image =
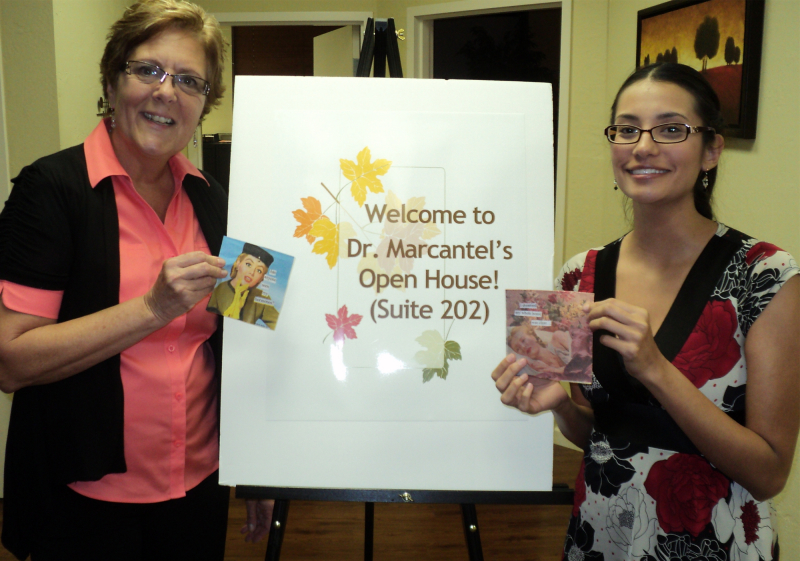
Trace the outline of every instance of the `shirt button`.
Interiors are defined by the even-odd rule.
[[[183,395],[180,393],[176,393],[175,395],[175,399],[179,401],[183,398]]]
[[[170,352],[174,352],[175,348],[173,345],[171,345],[168,347],[168,351]]]
[[[177,448],[181,447],[182,443],[181,441],[177,440],[174,443],[174,447]]]

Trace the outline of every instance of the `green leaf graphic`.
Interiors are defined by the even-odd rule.
[[[444,362],[443,368],[438,370],[440,370],[437,374],[441,379],[446,380],[447,376],[449,372],[449,365],[446,359]]]
[[[438,373],[441,369],[426,368],[424,369],[423,370],[423,383],[429,382],[434,376],[435,375],[439,375]]]
[[[415,356],[415,361],[427,367],[423,369],[423,383],[428,383],[435,375],[445,381],[449,372],[449,365],[448,360],[462,360],[461,346],[456,341],[444,341],[440,333],[434,330],[428,330],[415,340],[427,350],[417,352]]]
[[[462,357],[460,345],[454,341],[447,341],[444,346],[445,360],[450,359],[457,360],[461,360]]]

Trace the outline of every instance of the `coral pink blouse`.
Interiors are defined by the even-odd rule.
[[[124,391],[124,448],[128,471],[121,474],[109,474],[96,482],[75,482],[69,486],[82,495],[101,500],[132,503],[150,503],[181,497],[218,468],[218,400],[213,354],[207,341],[217,327],[217,316],[206,311],[207,297],[190,311],[121,353],[121,375]],[[181,185],[186,174],[203,176],[181,153],[169,160],[175,188],[164,223],[134,188],[131,180],[116,158],[106,126],[102,121],[84,142],[90,184],[94,187],[104,178],[111,177],[118,211],[120,238],[120,303],[145,294],[154,284],[164,260],[192,251],[210,252],[189,199]],[[7,308],[23,313],[57,319],[63,293],[31,288],[0,280],[0,296]]]

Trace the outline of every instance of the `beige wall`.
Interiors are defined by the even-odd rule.
[[[625,222],[621,219],[622,200],[618,192],[613,190],[613,177],[610,169],[607,142],[600,131],[607,125],[609,111],[606,93],[609,88],[607,74],[615,64],[607,58],[610,44],[608,2],[604,0],[574,0],[573,4],[570,82],[569,136],[567,160],[567,183],[565,211],[564,260],[577,253],[610,241],[625,231]]]
[[[53,4],[51,0],[1,0],[0,7],[2,11],[2,44],[4,89],[10,177],[14,178],[23,166],[42,156],[59,149],[59,120],[57,96],[53,18]]]
[[[99,63],[109,26],[119,17],[128,3],[124,0],[1,0],[2,20],[0,27],[2,38],[2,57],[10,176],[14,177],[24,165],[59,149],[80,143],[97,123],[96,105],[101,93],[99,81]]]
[[[304,12],[309,11],[320,12],[343,11],[375,11],[378,0],[199,0],[194,2],[210,12]]]
[[[8,198],[10,187],[10,179],[8,167],[8,157],[6,136],[5,113],[5,104],[3,101],[3,87],[4,83],[2,59],[2,42],[0,38],[0,203],[4,201]],[[2,6],[0,6],[0,30],[2,30]]]
[[[56,83],[57,89],[59,144],[62,149],[81,143],[97,124],[97,102],[102,93],[100,82],[99,65],[106,41],[106,34],[111,25],[118,19],[129,2],[122,0],[52,0],[53,14]]]
[[[226,89],[219,105],[210,112],[205,118],[201,124],[203,134],[224,133],[232,133],[232,77],[231,54],[230,50],[232,29],[230,25],[223,25],[222,30],[223,36],[227,44],[226,59],[223,71],[223,83]]]
[[[58,149],[58,109],[56,95],[53,21],[52,2],[48,0],[1,0],[0,5],[0,36],[2,55],[3,100],[5,105],[5,122],[8,144],[8,178],[14,178],[21,168],[35,159]],[[11,396],[0,395],[0,451],[4,454],[11,402]],[[0,190],[0,197],[5,201],[9,186],[4,184]],[[0,496],[2,492],[2,478],[0,477]],[[0,476],[4,473],[0,463]]]

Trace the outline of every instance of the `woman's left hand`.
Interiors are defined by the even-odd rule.
[[[249,498],[246,502],[247,519],[245,525],[241,528],[240,533],[245,535],[245,542],[257,543],[269,534],[272,518],[274,506],[274,500],[268,500],[264,499],[258,500]]]
[[[601,334],[600,343],[620,353],[624,360],[627,371],[633,376],[643,381],[649,374],[653,374],[665,360],[655,342],[650,325],[649,314],[647,310],[616,299],[612,298],[588,305],[588,316],[589,326],[592,331],[605,330],[611,334]]]

